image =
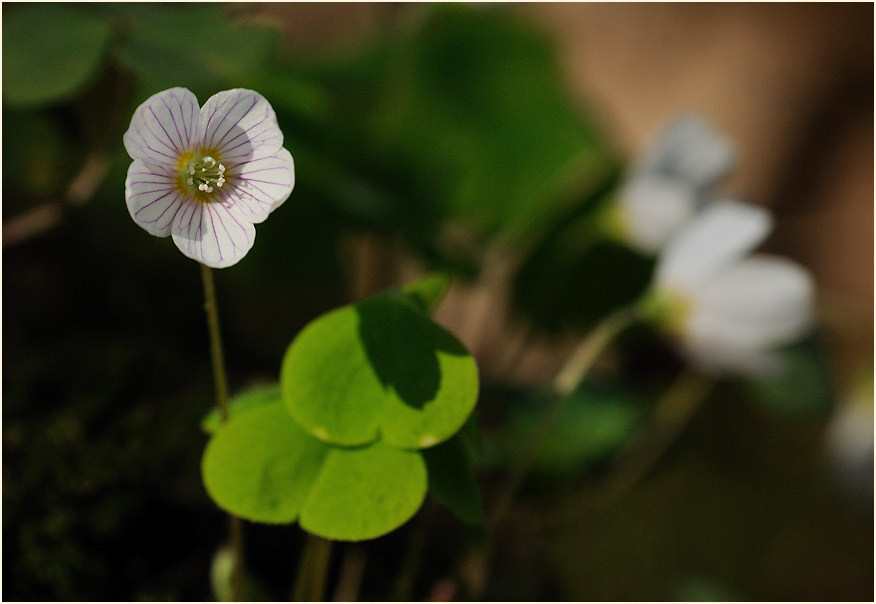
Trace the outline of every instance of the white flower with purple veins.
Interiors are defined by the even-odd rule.
[[[129,168],[125,185],[125,196],[128,209],[135,222],[148,232],[159,237],[171,236],[184,255],[210,267],[221,268],[233,265],[246,255],[254,243],[256,223],[260,223],[289,197],[294,185],[294,164],[291,154],[283,146],[283,137],[272,108],[264,97],[252,90],[236,89],[215,93],[200,109],[195,94],[184,88],[174,88],[152,95],[135,112],[129,129],[124,136],[124,145],[133,162]]]
[[[656,254],[666,243],[694,214],[708,198],[713,187],[733,169],[736,161],[736,154],[733,144],[703,119],[695,116],[686,116],[673,121],[657,138],[635,163],[619,192],[615,209],[615,223],[619,226],[621,238],[632,247],[645,254]]]
[[[708,371],[720,373],[763,374],[781,370],[783,363],[777,348],[800,339],[811,327],[813,320],[814,283],[808,271],[787,259],[765,255],[748,255],[767,236],[772,227],[770,215],[762,208],[734,201],[716,201],[704,209],[663,251],[658,260],[651,292],[643,304],[644,314],[678,339],[681,348],[692,363]]]

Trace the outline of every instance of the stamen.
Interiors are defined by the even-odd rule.
[[[225,166],[217,161],[212,156],[205,156],[193,162],[188,163],[188,177],[185,182],[190,186],[197,186],[198,190],[204,193],[211,193],[216,189],[213,187],[222,187],[226,182],[225,174],[226,170]]]

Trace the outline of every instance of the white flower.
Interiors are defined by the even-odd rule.
[[[781,356],[774,349],[801,338],[811,326],[813,319],[814,284],[810,274],[800,266],[786,259],[764,255],[748,255],[771,231],[771,218],[764,209],[734,201],[716,201],[708,206],[668,244],[658,259],[652,291],[643,304],[645,314],[676,336],[683,351],[693,364],[712,372],[762,373],[775,372],[782,368]]]
[[[134,161],[129,168],[125,185],[125,196],[128,209],[135,222],[148,232],[159,237],[171,236],[184,255],[213,268],[229,267],[244,257],[254,243],[255,227],[288,198],[294,185],[294,163],[291,155],[283,146],[283,135],[278,126],[275,114],[267,100],[255,91],[235,89],[214,94],[201,109],[194,94],[185,88],[173,88],[151,96],[136,110],[124,139],[125,148]]]
[[[718,132],[704,119],[694,116],[687,116],[678,119],[669,125],[635,163],[618,194],[614,220],[619,228],[621,238],[634,249],[647,254],[656,254],[677,231],[692,217],[708,196],[711,188],[730,172],[735,164],[736,153],[732,143]]]

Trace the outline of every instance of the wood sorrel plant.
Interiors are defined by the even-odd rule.
[[[222,268],[238,263],[254,244],[255,227],[288,198],[294,185],[294,165],[269,102],[254,91],[238,89],[217,93],[200,110],[194,94],[183,88],[175,88],[153,95],[137,109],[123,141],[132,161],[124,191],[131,218],[152,235],[171,238],[183,254],[201,263],[218,407],[202,424],[211,437],[203,456],[202,475],[209,496],[231,515],[233,562],[231,599],[242,600],[242,519],[267,523],[299,523],[306,531],[324,538],[354,541],[378,537],[400,527],[418,511],[429,487],[463,519],[474,523],[480,517],[480,501],[460,439],[454,437],[471,415],[478,396],[478,371],[473,359],[457,339],[428,317],[447,289],[448,279],[437,275],[326,314],[309,324],[287,348],[278,385],[243,394],[229,404],[211,267]]]

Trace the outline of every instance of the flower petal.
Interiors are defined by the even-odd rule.
[[[137,108],[133,116],[128,131],[122,136],[127,153],[134,159],[162,166],[176,166],[182,154],[194,148],[198,139],[197,124],[199,113],[198,102],[193,93],[184,88],[173,88],[153,95]]]
[[[655,276],[658,285],[693,293],[705,282],[721,271],[727,265],[740,258],[760,243],[768,234],[772,226],[772,218],[766,210],[752,205],[730,200],[712,202],[669,243],[659,258]]]
[[[702,288],[696,295],[686,327],[688,334],[696,340],[720,341],[729,345],[752,348],[774,347],[800,338],[811,327],[813,320],[814,283],[810,274],[797,264],[783,258],[764,256],[754,256],[738,263]]]
[[[136,223],[152,235],[166,237],[170,235],[172,222],[185,197],[176,187],[176,175],[136,159],[129,168],[125,184],[125,199],[130,214]]]
[[[269,213],[281,205],[289,196],[294,186],[294,162],[289,150],[282,148],[276,155],[248,162],[229,171],[228,181],[231,186],[224,192],[228,201],[236,206],[240,214],[253,223],[259,223],[265,220]]]
[[[217,150],[222,163],[228,168],[241,163],[269,157],[277,153],[282,146],[283,135],[277,123],[275,114],[269,102],[257,92],[245,89],[233,89],[215,94],[207,100],[200,112],[199,129],[202,135],[201,144],[203,148]]]
[[[253,224],[240,216],[234,207],[217,201],[204,202],[193,199],[185,201],[173,222],[172,233],[174,242],[184,255],[213,268],[223,268],[233,265],[243,258],[253,245],[255,237],[255,228]]]
[[[635,170],[682,178],[695,188],[704,188],[713,185],[732,170],[736,162],[736,151],[732,142],[715,129],[709,122],[698,116],[692,115],[678,118],[667,127],[645,153]]]
[[[653,175],[642,175],[631,180],[621,189],[618,200],[627,230],[627,242],[636,249],[647,254],[656,254],[666,243],[690,218],[697,206],[697,200],[694,189],[684,181],[677,178]]]

